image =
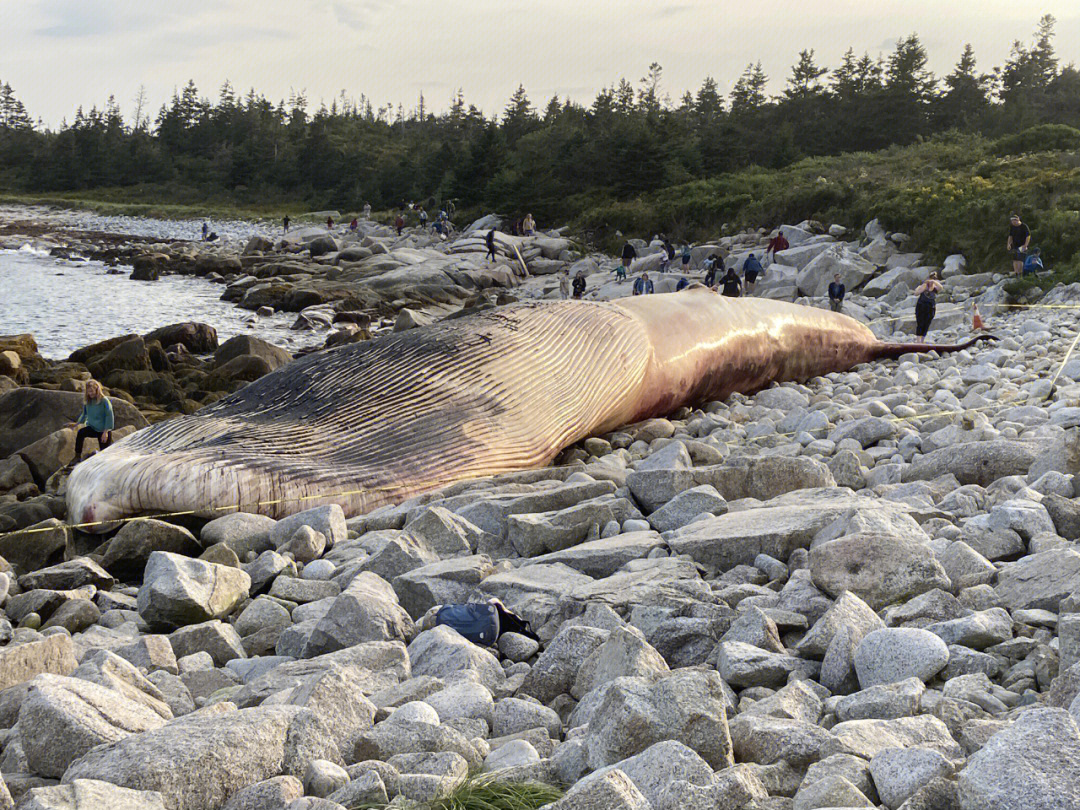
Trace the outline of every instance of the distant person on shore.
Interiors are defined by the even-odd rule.
[[[634,282],[632,291],[632,295],[652,294],[654,291],[654,283],[650,280],[647,271]]]
[[[777,234],[768,244],[765,256],[767,262],[775,262],[775,254],[781,251],[789,249],[790,245],[788,241],[781,231],[778,231]]]
[[[718,257],[716,254],[712,254],[704,261],[703,265],[705,270],[704,283],[706,286],[711,288],[715,286],[716,280]]]
[[[100,384],[95,380],[86,381],[84,396],[84,405],[76,422],[70,423],[67,427],[76,427],[81,426],[76,435],[74,458],[70,466],[78,463],[81,459],[83,444],[88,437],[98,440],[100,450],[104,450],[111,442],[111,433],[114,427],[114,415],[111,403],[104,395]]]
[[[334,224],[333,217],[328,215],[326,223],[327,223],[327,226],[328,230],[333,230]]]
[[[204,221],[202,224],[201,232],[202,234],[202,241],[206,241],[209,234],[209,227],[208,223]]]
[[[1027,251],[1031,238],[1031,234],[1027,225],[1022,222],[1019,213],[1012,213],[1010,217],[1010,229],[1007,244],[1007,250],[1012,254],[1013,266],[1013,274],[1018,277],[1022,274]]]
[[[350,223],[349,230],[353,232],[357,231],[358,227],[358,220],[355,216]]]
[[[834,312],[842,312],[843,299],[846,292],[845,286],[841,281],[841,275],[838,273],[834,275],[833,281],[828,286],[829,309]]]
[[[760,262],[752,252],[743,262],[743,270],[745,281],[746,295],[752,295],[754,291],[758,275],[764,272],[763,268]]]
[[[528,212],[523,222],[524,235],[531,238],[535,233],[536,224],[532,214]]]
[[[1036,247],[1032,249],[1024,261],[1022,273],[1024,276],[1031,275],[1041,272],[1045,269],[1041,256],[1041,249]]]
[[[395,219],[395,226],[397,234],[400,237],[404,228],[405,222],[403,214],[399,212]]]
[[[288,234],[290,222],[290,218],[287,214],[283,218],[283,232]]]
[[[363,208],[363,217],[365,221],[369,220],[371,215],[372,209],[371,204],[365,201]]]
[[[581,299],[586,288],[586,280],[583,271],[578,271],[573,281],[573,299]]]
[[[425,230],[427,229],[428,219],[428,215],[425,209],[421,206],[420,206],[418,214],[420,226]]]
[[[689,273],[692,256],[690,244],[685,244],[682,249],[681,255],[682,273]]]
[[[626,280],[627,276],[627,272],[634,259],[637,258],[637,252],[634,246],[628,241],[626,241],[621,252],[621,263],[616,269],[616,280],[620,283]]]
[[[567,267],[563,267],[559,272],[559,285],[560,297],[564,300],[570,298],[570,280]]]
[[[722,295],[728,297],[741,297],[742,293],[742,283],[735,271],[734,267],[729,267],[720,282],[722,287]]]
[[[494,228],[492,228],[485,237],[485,241],[487,252],[485,260],[495,262],[496,260],[495,236],[496,232]]]
[[[943,289],[936,271],[931,273],[928,279],[915,290],[915,294],[918,296],[915,307],[916,327],[916,342],[925,344],[925,339],[936,313],[936,295]]]

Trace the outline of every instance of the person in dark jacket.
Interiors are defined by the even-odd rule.
[[[764,271],[760,262],[752,252],[743,262],[743,270],[745,281],[745,290],[747,295],[753,294],[758,275]]]
[[[687,277],[683,276],[679,280],[676,287],[676,292],[680,291],[684,289],[689,286],[690,282]]]
[[[916,327],[916,342],[924,343],[931,324],[936,314],[936,295],[943,289],[936,272],[932,272],[927,280],[914,291],[918,297],[915,305]]]
[[[487,250],[486,259],[492,262],[496,261],[495,246],[495,228],[489,231],[485,238],[485,242]]]
[[[777,235],[769,242],[767,248],[765,256],[767,261],[771,255],[772,261],[775,261],[775,253],[788,249],[790,245],[783,233],[778,231]]]
[[[845,286],[841,281],[841,277],[838,272],[828,287],[828,291],[829,305],[832,312],[841,312],[842,308],[843,300],[846,290]]]
[[[650,294],[654,293],[654,285],[647,273],[643,273],[642,276],[635,280],[632,292],[633,295]]]
[[[721,279],[722,291],[722,295],[729,297],[740,297],[742,294],[742,284],[733,267],[729,267],[724,275]]]
[[[619,282],[626,280],[628,269],[635,258],[637,258],[637,252],[633,245],[628,240],[622,248],[621,257],[621,264],[616,270],[616,280]]]
[[[706,271],[704,279],[704,284],[711,288],[715,286],[719,259],[716,254],[712,254],[704,261],[704,266]]]
[[[586,288],[586,280],[583,271],[578,271],[574,278],[572,285],[573,289],[573,298],[577,299],[581,299]]]

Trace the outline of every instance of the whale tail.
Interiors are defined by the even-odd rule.
[[[960,351],[970,347],[980,341],[990,341],[999,339],[993,334],[979,334],[962,343],[956,344],[899,343],[881,343],[875,349],[875,359],[887,358],[895,358],[908,353],[926,353],[934,350],[942,354]]]

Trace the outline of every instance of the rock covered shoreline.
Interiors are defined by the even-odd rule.
[[[455,789],[472,772],[566,786],[556,810],[716,808],[799,810],[845,806],[911,810],[1057,808],[1080,805],[1080,496],[1080,363],[1071,360],[1051,387],[1077,329],[1072,310],[1004,311],[1000,278],[950,273],[945,267],[952,301],[977,300],[999,342],[945,357],[915,355],[713,403],[588,439],[566,451],[555,467],[460,485],[349,520],[333,505],[279,520],[237,513],[206,523],[130,522],[105,542],[63,526],[64,412],[79,403],[77,375],[95,373],[129,385],[172,377],[181,392],[237,360],[211,357],[209,334],[198,327],[124,339],[86,353],[75,376],[14,346],[25,381],[56,388],[13,388],[0,402],[0,530],[35,528],[1,536],[0,775],[24,807],[327,808],[427,801]],[[925,271],[873,222],[857,244],[808,222],[788,229],[793,264],[772,268],[758,290],[777,297],[817,291],[816,278],[851,272],[849,309],[889,333],[907,329],[899,305]],[[542,642],[508,634],[490,651],[423,621],[433,605],[496,596],[531,622]],[[357,279],[383,279],[369,332],[466,303],[417,293],[433,258],[375,273],[372,260],[360,258]],[[558,295],[537,254],[527,279],[500,263],[518,297]],[[163,405],[137,393],[138,408],[117,399],[118,424],[138,428]],[[742,234],[722,245],[733,257],[761,248],[764,234]],[[613,261],[603,256],[575,256],[569,243],[550,262],[595,262],[597,280]],[[934,338],[948,342],[967,334],[965,306]],[[589,284],[597,297],[626,294],[629,286]],[[288,290],[330,289],[313,275]],[[1047,300],[1069,303],[1074,292],[1060,287]],[[256,343],[236,358],[259,357]]]

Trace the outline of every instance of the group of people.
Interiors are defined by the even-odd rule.
[[[586,286],[586,279],[583,271],[578,271],[572,280],[570,279],[568,269],[564,267],[559,271],[558,278],[559,283],[560,297],[565,300],[571,297],[571,289],[573,299],[582,299]]]

